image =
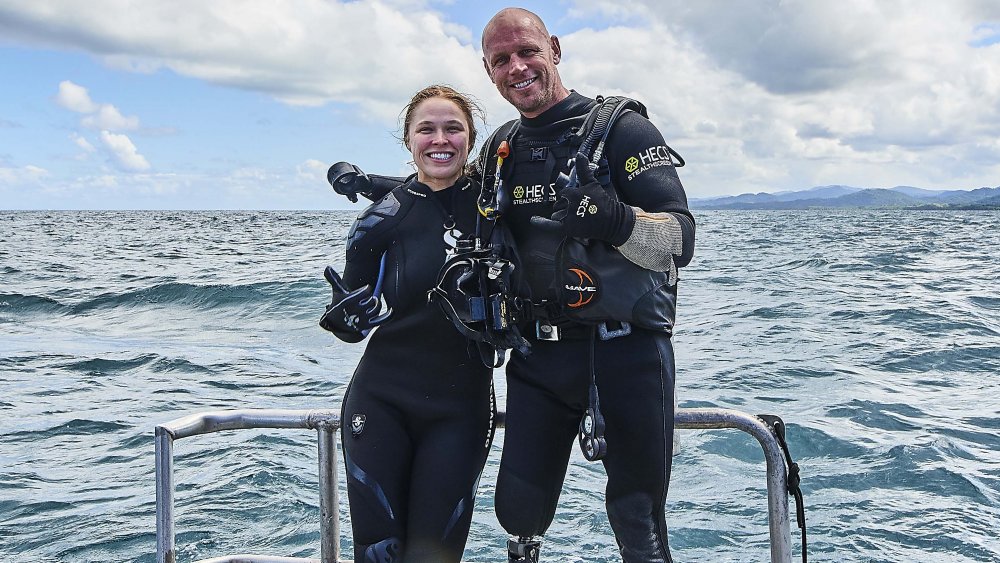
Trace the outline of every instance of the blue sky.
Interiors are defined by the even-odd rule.
[[[446,1],[215,0],[211,1],[33,0],[29,2],[0,1],[0,209],[318,209],[355,208],[328,188],[324,173],[331,163],[346,159],[371,172],[406,175],[409,157],[398,141],[399,111],[413,92],[430,83],[448,83],[477,97],[488,113],[483,133],[514,116],[481,69],[479,35],[485,22],[506,3]],[[967,189],[1000,185],[1000,2],[979,0],[943,3],[926,0],[764,0],[757,2],[654,0],[525,2],[563,42],[563,82],[584,94],[627,94],[643,101],[667,140],[689,162],[680,174],[690,197],[801,189],[834,183],[873,188],[906,185],[935,189]]]

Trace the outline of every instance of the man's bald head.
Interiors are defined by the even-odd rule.
[[[563,86],[557,67],[561,59],[561,48],[557,37],[550,35],[544,24],[536,14],[521,8],[505,8],[497,13],[485,26],[482,36],[482,44],[484,68],[502,96],[516,108],[525,117],[536,117],[569,95],[569,91]]]
[[[491,18],[484,28],[481,39],[481,46],[485,51],[485,41],[488,35],[491,35],[498,28],[504,25],[520,25],[524,27],[534,27],[542,36],[549,37],[550,35],[544,23],[539,16],[528,10],[516,7],[509,7],[501,10]]]

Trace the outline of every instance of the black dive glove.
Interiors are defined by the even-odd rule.
[[[372,189],[372,183],[369,177],[358,167],[348,162],[337,162],[329,168],[327,175],[328,181],[336,192],[347,197],[351,202],[356,203],[358,200],[358,194],[366,195],[370,193]]]
[[[332,303],[326,306],[326,311],[319,323],[322,328],[331,332],[339,339],[351,343],[361,342],[372,329],[390,318],[393,310],[389,309],[384,313],[379,314],[382,306],[379,296],[373,295],[371,286],[367,285],[352,291],[346,287],[338,273],[328,265],[323,274],[332,287]]]
[[[607,191],[594,177],[588,158],[579,152],[576,157],[575,168],[578,180],[576,184],[561,190],[550,219],[537,216],[531,217],[531,223],[540,228],[552,231],[560,231],[565,237],[573,237],[604,240],[616,246],[623,244],[631,235],[636,219],[635,211],[629,206],[612,198]]]
[[[327,179],[336,193],[346,196],[350,201],[356,203],[359,195],[376,202],[397,187],[404,183],[415,174],[408,177],[385,176],[373,174],[367,174],[358,167],[348,162],[337,162],[328,169]]]

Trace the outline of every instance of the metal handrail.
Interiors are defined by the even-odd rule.
[[[300,410],[246,409],[240,410],[206,412],[185,417],[155,427],[157,563],[176,563],[174,522],[173,441],[182,438],[226,430],[264,428],[290,428],[315,429],[318,433],[321,545],[321,563],[339,563],[339,510],[336,455],[336,431],[340,426],[339,413],[333,410]],[[205,560],[198,563],[317,563],[312,559],[241,555]]]
[[[787,471],[781,447],[772,429],[758,417],[734,409],[712,408],[680,408],[675,410],[675,428],[688,429],[706,429],[735,428],[750,434],[757,439],[765,453],[767,480],[769,527],[771,558],[772,563],[790,563],[792,558],[789,512],[788,507]]]
[[[241,554],[202,560],[195,563],[339,563],[339,506],[337,485],[336,432],[340,427],[339,411],[321,410],[244,409],[206,412],[184,417],[155,427],[157,563],[176,563],[174,520],[173,442],[177,439],[226,430],[261,428],[289,428],[314,429],[318,432],[321,559],[316,559]],[[707,429],[734,428],[749,433],[757,439],[764,451],[767,470],[768,508],[771,563],[791,563],[792,555],[786,479],[787,473],[781,448],[771,428],[758,417],[732,409],[712,408],[678,408],[675,412],[675,429]],[[498,426],[504,426],[504,413],[498,413]]]

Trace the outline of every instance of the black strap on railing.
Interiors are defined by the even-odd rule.
[[[800,486],[800,473],[798,464],[793,461],[789,452],[785,437],[785,425],[782,419],[775,415],[756,415],[772,429],[783,451],[787,467],[787,477],[786,484],[788,492],[796,499],[796,519],[802,535],[802,562],[807,563],[807,543],[805,513],[803,496]]]

